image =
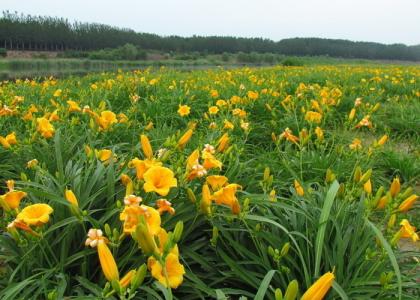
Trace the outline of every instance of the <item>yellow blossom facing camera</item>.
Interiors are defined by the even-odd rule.
[[[174,177],[174,173],[169,169],[165,167],[158,166],[154,166],[148,170],[144,173],[144,181],[145,179],[144,188],[145,192],[155,192],[162,196],[166,196],[169,192],[171,187],[177,187],[177,181]]]
[[[25,207],[17,216],[17,220],[22,221],[27,225],[40,226],[44,224],[48,223],[50,215],[53,211],[52,207],[47,204],[35,204]]]
[[[179,105],[178,112],[177,110],[178,114],[182,117],[187,116],[190,114],[190,106],[186,105]]]
[[[219,108],[216,106],[210,106],[208,110],[209,114],[214,115],[218,113],[219,112]]]
[[[115,113],[111,111],[103,111],[98,119],[98,123],[100,127],[100,129],[104,130],[108,130],[113,124],[118,123],[118,121]]]

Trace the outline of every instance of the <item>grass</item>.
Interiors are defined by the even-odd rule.
[[[335,278],[325,291],[325,299],[418,299],[418,244],[400,235],[406,234],[401,223],[405,218],[413,226],[420,227],[416,202],[407,213],[399,209],[402,202],[412,194],[419,193],[419,139],[417,126],[420,68],[413,66],[396,66],[373,64],[337,65],[314,65],[299,67],[281,67],[193,70],[185,72],[169,68],[95,73],[58,79],[53,78],[2,82],[0,92],[0,134],[3,138],[0,148],[0,195],[13,192],[3,183],[12,179],[16,190],[27,193],[15,210],[4,206],[7,197],[2,195],[0,261],[0,299],[48,298],[109,299],[277,299],[280,292],[300,298],[323,274],[333,271]],[[107,267],[98,257],[99,248],[84,246],[90,228],[102,229],[112,255],[106,257],[108,262],[115,261],[120,278],[131,270],[147,270],[145,277],[131,280],[128,286],[107,277]],[[170,201],[176,213],[162,212],[159,223],[148,215],[139,213],[134,220],[135,234],[124,232],[128,222],[122,215],[129,193],[141,197],[143,206],[158,214],[161,197]],[[150,177],[143,175],[143,165],[152,174],[159,167],[142,164],[152,162],[152,158],[174,173],[177,183],[166,196],[144,188]],[[32,224],[30,228],[9,226],[23,209],[37,203],[47,204],[54,210],[45,224]],[[205,192],[212,175],[225,176],[230,184],[209,188],[210,200]],[[177,266],[157,275],[156,264],[168,263],[169,257],[176,258]],[[75,207],[65,195],[66,188],[73,191],[78,203]],[[190,128],[193,134],[183,147],[179,145],[182,136]],[[159,249],[150,254],[145,239],[151,238]],[[216,147],[211,160],[204,151],[205,143]],[[151,155],[140,135],[148,136],[153,150]],[[190,108],[189,114],[183,116],[177,111],[183,104]],[[398,238],[405,243],[412,243],[413,248],[399,248]],[[167,287],[175,277],[183,282],[179,286]],[[54,128],[41,127],[41,118],[45,118]],[[100,150],[112,150],[109,158],[102,158]],[[319,112],[319,120],[310,118],[308,111]],[[155,176],[165,186],[163,170]],[[181,264],[185,274],[172,274]],[[206,168],[207,174],[195,173],[196,168]],[[226,147],[220,142],[224,135],[229,140]],[[142,219],[148,219],[146,229],[142,231]],[[400,189],[396,192],[396,178],[400,178]],[[382,209],[378,204],[382,199],[388,200]],[[169,232],[166,241],[161,239],[162,232]],[[354,118],[349,118],[351,109],[355,109]],[[388,138],[386,142],[379,142],[385,134]],[[151,233],[155,225],[160,233]],[[9,136],[13,131],[17,142]],[[199,151],[198,161],[192,158]]]

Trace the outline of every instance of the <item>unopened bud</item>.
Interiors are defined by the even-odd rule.
[[[295,278],[295,280],[291,281],[288,286],[286,292],[284,296],[284,300],[295,300],[297,296],[298,291],[299,287],[298,282]]]
[[[184,226],[182,221],[178,221],[175,227],[173,234],[173,239],[174,243],[178,243],[181,238],[183,231]]]
[[[359,182],[362,175],[362,171],[360,167],[361,166],[357,166],[354,173],[354,177],[353,178],[355,182]]]
[[[283,296],[282,292],[278,287],[275,291],[275,300],[283,300]]]
[[[280,253],[281,257],[282,257],[288,254],[288,252],[290,248],[290,243],[288,242],[284,244],[282,248]]]
[[[146,275],[147,269],[147,268],[146,264],[142,264],[138,269],[136,272],[136,273],[131,282],[131,290],[136,290],[143,282]]]
[[[192,203],[196,203],[196,198],[194,192],[189,188],[187,188],[187,194],[189,199]]]
[[[372,169],[370,169],[364,173],[361,177],[359,181],[360,184],[365,184],[370,178],[372,174]]]

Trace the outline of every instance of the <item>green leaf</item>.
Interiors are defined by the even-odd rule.
[[[337,181],[334,181],[327,193],[324,203],[323,209],[322,209],[319,222],[319,227],[316,239],[315,246],[315,266],[314,277],[319,277],[319,273],[322,253],[322,251],[327,223],[334,200],[339,188],[339,185]]]
[[[384,237],[381,231],[372,223],[367,219],[366,218],[366,222],[370,227],[376,235],[379,240],[387,253],[394,270],[397,277],[398,289],[398,299],[401,299],[402,295],[402,283],[401,274],[397,260],[391,247],[387,241]]]
[[[254,300],[264,300],[265,295],[272,278],[276,272],[276,270],[270,270],[265,276],[261,282],[261,283],[256,295],[255,296]]]
[[[335,281],[334,281],[332,286],[333,288],[341,298],[341,299],[346,300],[348,300],[349,299],[347,295],[341,286]]]

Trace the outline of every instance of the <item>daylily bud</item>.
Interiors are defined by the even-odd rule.
[[[288,254],[288,252],[290,248],[290,243],[288,242],[284,244],[282,248],[280,253],[281,257],[282,257]]]
[[[192,129],[188,129],[181,137],[178,141],[178,147],[182,149],[183,149],[188,142],[191,138],[193,134],[193,130]]]
[[[192,203],[196,203],[196,197],[193,191],[189,188],[187,188],[187,194],[189,199]]]
[[[351,122],[354,118],[356,113],[356,109],[354,108],[353,107],[349,114],[348,118]]]
[[[105,229],[106,236],[111,237],[112,235],[112,231],[109,224],[107,222],[104,226],[104,231]]]
[[[183,231],[184,226],[182,221],[178,221],[175,227],[173,234],[173,239],[174,243],[178,243],[181,238]]]
[[[387,194],[379,199],[376,206],[377,209],[384,209],[389,202],[390,202],[392,198],[390,192],[387,192]]]
[[[213,246],[215,247],[216,245],[219,234],[218,228],[215,226],[213,226],[212,233],[212,237],[210,241]]]
[[[327,183],[331,183],[336,179],[336,175],[332,172],[332,170],[328,168],[326,172],[326,181]]]
[[[396,177],[391,184],[390,188],[391,196],[394,197],[399,193],[400,189],[400,182],[398,177]]]
[[[146,264],[142,264],[137,270],[135,276],[132,278],[131,283],[131,290],[136,290],[143,282],[146,275],[147,269],[147,268]]]
[[[270,175],[270,168],[268,167],[267,166],[264,170],[263,177],[263,181],[267,181]]]
[[[282,292],[278,287],[275,291],[275,300],[283,300],[283,297]]]
[[[365,184],[370,178],[372,174],[372,169],[370,169],[364,173],[361,177],[359,181],[360,184]]]
[[[200,207],[203,214],[210,215],[211,211],[211,193],[209,188],[207,184],[204,184],[202,188],[202,198],[200,203]]]
[[[299,285],[297,280],[296,279],[292,281],[291,281],[288,286],[284,296],[284,300],[295,300],[297,296],[297,294],[299,290]]]
[[[400,239],[402,234],[401,230],[400,230],[396,232],[390,242],[391,246],[396,246],[398,243]]]
[[[407,198],[401,203],[399,207],[399,211],[404,213],[411,209],[418,197],[417,195],[413,194]]]
[[[142,150],[146,158],[151,159],[153,156],[153,152],[152,147],[148,138],[146,135],[142,135],[141,134],[140,139]]]
[[[412,187],[408,187],[401,195],[400,193],[400,197],[403,199],[405,199],[410,196],[411,196],[412,192],[413,194],[413,189]]]
[[[119,282],[120,286],[124,288],[125,288],[130,284],[134,277],[136,273],[136,270],[130,270],[127,274],[123,276]]]
[[[150,255],[154,253],[157,248],[156,244],[153,237],[150,233],[147,227],[147,223],[145,221],[144,216],[140,216],[139,219],[139,223],[136,228],[135,231],[135,237],[140,247],[144,253],[146,255]]]
[[[365,192],[369,195],[372,193],[372,185],[370,179],[368,179],[364,185],[363,187]]]
[[[357,166],[354,173],[354,177],[353,177],[355,182],[359,182],[362,175],[362,171],[360,167],[361,166]]]
[[[114,258],[110,250],[106,244],[107,243],[103,240],[99,240],[97,247],[98,251],[98,254],[103,273],[108,281],[112,284],[113,280],[118,282],[119,278],[119,274],[117,266]]]
[[[396,220],[396,214],[392,214],[390,217],[390,218],[387,225],[389,229],[393,227],[394,227]]]
[[[330,272],[327,272],[316,281],[304,294],[301,299],[302,300],[322,300],[325,296],[331,287],[335,278],[334,274]]]

